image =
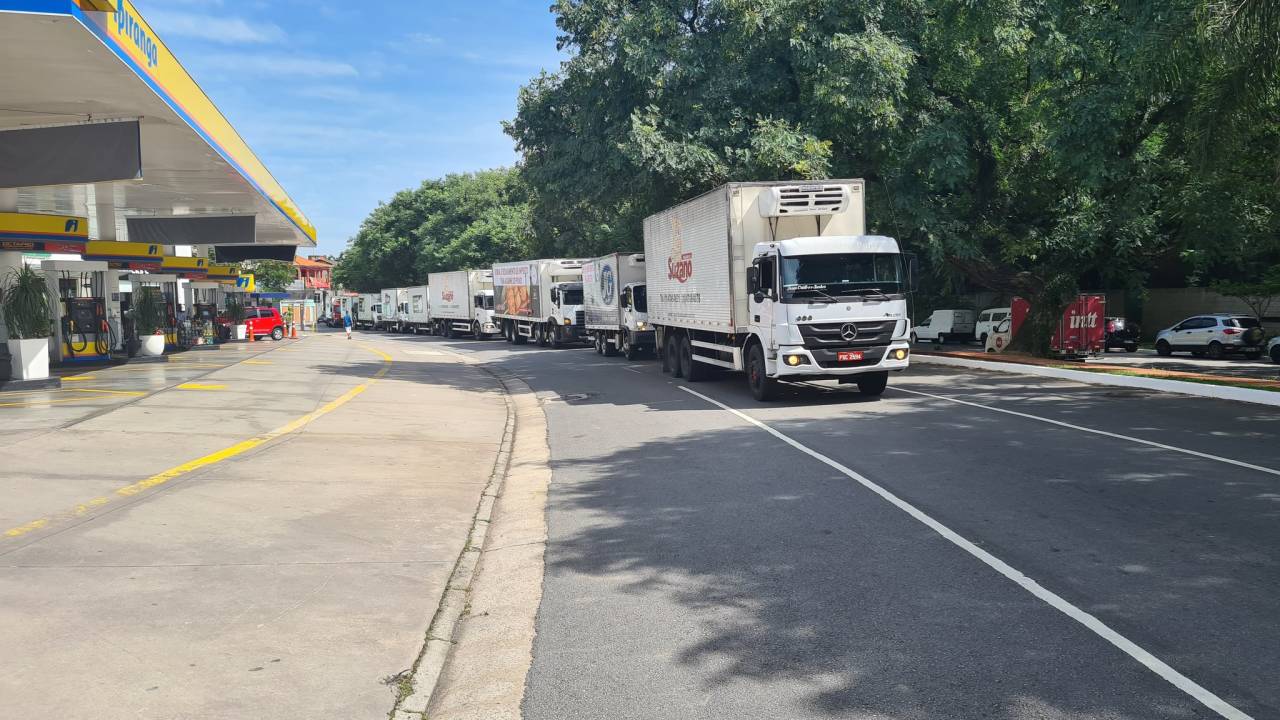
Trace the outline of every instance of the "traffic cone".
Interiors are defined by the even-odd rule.
[[[251,324],[248,329],[248,341],[251,343],[255,342],[255,336],[254,329]]]
[[[297,339],[298,337],[297,325],[291,325],[291,339]]]

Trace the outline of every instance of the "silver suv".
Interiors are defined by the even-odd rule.
[[[1258,319],[1244,315],[1219,313],[1193,316],[1170,328],[1160,331],[1156,337],[1156,349],[1159,355],[1167,356],[1177,351],[1189,351],[1196,356],[1206,355],[1216,360],[1228,353],[1240,353],[1250,360],[1256,360],[1263,355],[1265,333]]]

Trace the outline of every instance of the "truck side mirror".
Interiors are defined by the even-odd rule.
[[[747,269],[747,289],[748,293],[752,293],[759,297],[761,294],[758,287],[758,267],[753,265]],[[757,297],[757,302],[761,302],[761,298]]]

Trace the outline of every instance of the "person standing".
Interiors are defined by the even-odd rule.
[[[350,340],[352,336],[352,319],[349,312],[344,312],[343,318],[342,320],[347,339]]]

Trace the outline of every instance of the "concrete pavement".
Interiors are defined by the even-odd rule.
[[[501,388],[489,377],[444,353],[413,354],[372,335],[358,335],[355,343],[327,333],[222,367],[94,370],[84,387],[144,393],[99,401],[0,408],[0,427],[19,439],[0,450],[0,508],[5,528],[25,529],[0,538],[0,686],[7,717],[169,718],[386,717],[402,687],[399,678],[414,665],[450,571],[461,553],[508,418]],[[184,463],[211,458],[207,463],[183,472]]]

